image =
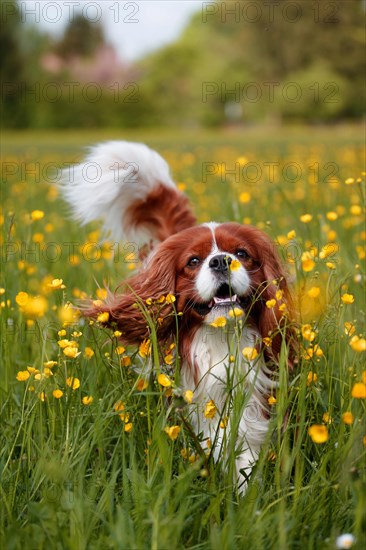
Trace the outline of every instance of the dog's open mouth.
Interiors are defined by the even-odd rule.
[[[204,303],[195,302],[193,305],[193,309],[202,316],[206,315],[212,310],[216,308],[231,308],[237,306],[242,307],[246,301],[246,298],[239,298],[237,294],[233,294],[228,284],[225,283],[220,286],[216,292],[215,296],[208,302]]]

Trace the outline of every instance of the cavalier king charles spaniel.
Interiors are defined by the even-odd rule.
[[[157,336],[162,348],[176,340],[180,368],[179,381],[183,391],[193,390],[193,400],[189,420],[204,449],[211,446],[214,459],[227,461],[228,438],[235,434],[235,454],[236,480],[242,492],[267,435],[270,418],[268,400],[278,385],[279,354],[290,365],[291,331],[288,327],[291,316],[291,299],[285,273],[273,243],[267,235],[255,227],[230,222],[197,224],[186,196],[178,190],[171,178],[168,165],[160,155],[143,144],[115,141],[94,146],[85,161],[64,176],[62,186],[64,196],[71,205],[76,218],[84,224],[100,218],[114,239],[137,243],[143,262],[141,270],[120,284],[115,293],[109,292],[105,302],[85,305],[83,314],[96,318],[102,312],[108,312],[109,318],[106,324],[122,332],[122,343],[138,345],[150,337],[151,325],[148,321],[146,303],[151,304],[148,310],[152,317],[158,311]],[[240,397],[233,421],[232,397],[239,392]],[[162,304],[159,298],[169,294],[175,297],[176,302]]]

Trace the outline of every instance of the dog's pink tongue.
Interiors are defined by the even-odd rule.
[[[218,297],[214,297],[213,299],[215,304],[225,303],[230,302],[235,302],[237,299],[237,295],[233,295],[230,297],[222,297],[224,298]]]

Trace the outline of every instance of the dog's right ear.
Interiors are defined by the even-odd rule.
[[[176,278],[174,260],[170,251],[163,242],[155,251],[145,267],[141,272],[121,283],[114,294],[109,291],[105,302],[100,303],[94,302],[82,305],[81,310],[83,315],[94,319],[109,327],[122,332],[121,339],[124,343],[138,345],[144,340],[150,337],[153,323],[159,339],[166,339],[175,329],[175,320],[174,309],[171,296],[175,295]],[[103,312],[109,314],[103,316]]]

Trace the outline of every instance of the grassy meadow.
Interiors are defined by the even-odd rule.
[[[0,546],[6,550],[27,549],[237,549],[334,549],[341,543],[338,537],[346,533],[353,535],[353,548],[363,548],[366,527],[365,470],[366,428],[364,419],[366,391],[365,348],[365,175],[362,128],[357,125],[326,128],[250,129],[221,132],[104,132],[13,133],[3,134],[1,227],[2,231],[1,308],[1,372],[0,383],[1,429],[0,461],[1,465]],[[98,223],[81,228],[71,220],[55,185],[61,169],[81,160],[85,146],[107,139],[142,140],[159,151],[170,163],[175,181],[189,195],[200,222],[233,220],[258,226],[271,236],[290,274],[298,312],[297,327],[301,349],[296,370],[289,374],[283,360],[280,366],[280,387],[270,403],[273,413],[270,433],[245,496],[237,495],[231,476],[204,454],[189,428],[190,399],[180,391],[174,349],[158,349],[154,335],[137,349],[123,347],[116,334],[77,315],[69,305],[86,296],[104,300],[103,282],[114,285],[139,267],[135,244],[101,241]],[[147,375],[143,368],[152,356],[156,371]],[[234,458],[234,443],[227,442]]]

